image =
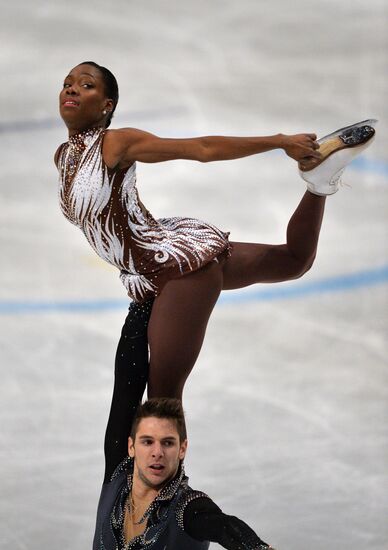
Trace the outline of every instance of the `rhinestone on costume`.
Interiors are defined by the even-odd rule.
[[[61,209],[68,220],[80,228],[91,246],[100,257],[120,270],[120,278],[130,298],[140,303],[159,295],[164,285],[170,280],[200,268],[221,254],[230,252],[228,235],[212,225],[195,219],[180,217],[154,219],[140,202],[136,186],[136,166],[134,162],[128,169],[108,169],[102,157],[102,147],[105,128],[92,128],[70,137],[68,142],[61,147],[59,157],[59,192]]]
[[[117,468],[112,476],[111,481],[124,474],[126,480],[113,508],[110,522],[114,535],[122,550],[129,550],[133,548],[152,548],[167,525],[160,519],[160,513],[161,506],[165,503],[172,503],[177,498],[178,490],[182,487],[187,487],[187,484],[183,465],[181,465],[175,478],[168,482],[153,501],[140,519],[136,523],[140,524],[147,521],[146,527],[143,533],[126,543],[124,530],[125,514],[125,510],[128,509],[129,497],[132,489],[134,460],[128,456]]]
[[[186,508],[189,503],[198,498],[204,498],[202,497],[210,498],[205,493],[189,489],[184,491],[180,499],[176,510],[176,514],[177,522],[180,528],[184,530],[183,516]]]

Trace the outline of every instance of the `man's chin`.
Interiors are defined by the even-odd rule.
[[[143,482],[144,483],[149,487],[153,489],[159,489],[161,488],[172,479],[173,476],[168,474],[169,473],[159,474],[154,474],[150,473],[149,475],[147,472],[147,475],[141,474],[140,477]]]

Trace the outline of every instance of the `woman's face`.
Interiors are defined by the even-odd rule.
[[[106,97],[104,83],[102,76],[99,70],[93,66],[86,64],[81,64],[72,69],[65,79],[64,84],[59,96],[59,102],[60,114],[69,130],[70,135],[94,126],[104,125],[106,116],[103,111],[112,111],[114,102]]]

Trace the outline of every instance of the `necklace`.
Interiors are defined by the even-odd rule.
[[[142,536],[146,528],[146,524],[140,519],[140,521],[135,521],[140,509],[140,516],[141,514],[141,503],[136,506],[133,499],[132,493],[130,492],[127,497],[125,505],[125,512],[126,510],[122,531],[122,535],[123,541],[127,544],[137,538]]]
[[[135,505],[132,495],[132,492],[130,492],[127,499],[127,506],[129,511],[131,511],[135,512],[137,508]]]
[[[131,491],[128,495],[126,502],[126,507],[128,512],[129,518],[132,524],[132,525],[137,524],[139,523],[135,521],[135,514],[138,508],[135,504],[133,498],[132,493]]]

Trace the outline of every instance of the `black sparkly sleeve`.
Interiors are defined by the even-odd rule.
[[[268,544],[262,541],[248,525],[236,517],[224,514],[220,508],[208,497],[203,496],[192,500],[185,506],[182,516],[183,522],[183,528],[188,535],[197,540],[215,542],[229,550],[265,550],[269,548]]]
[[[143,304],[131,303],[122,331],[115,358],[115,377],[112,401],[105,437],[104,447],[105,457],[105,470],[104,483],[108,482],[116,468],[128,456],[128,441],[135,412],[142,399],[148,378],[148,349],[147,328],[152,306],[152,300]]]

